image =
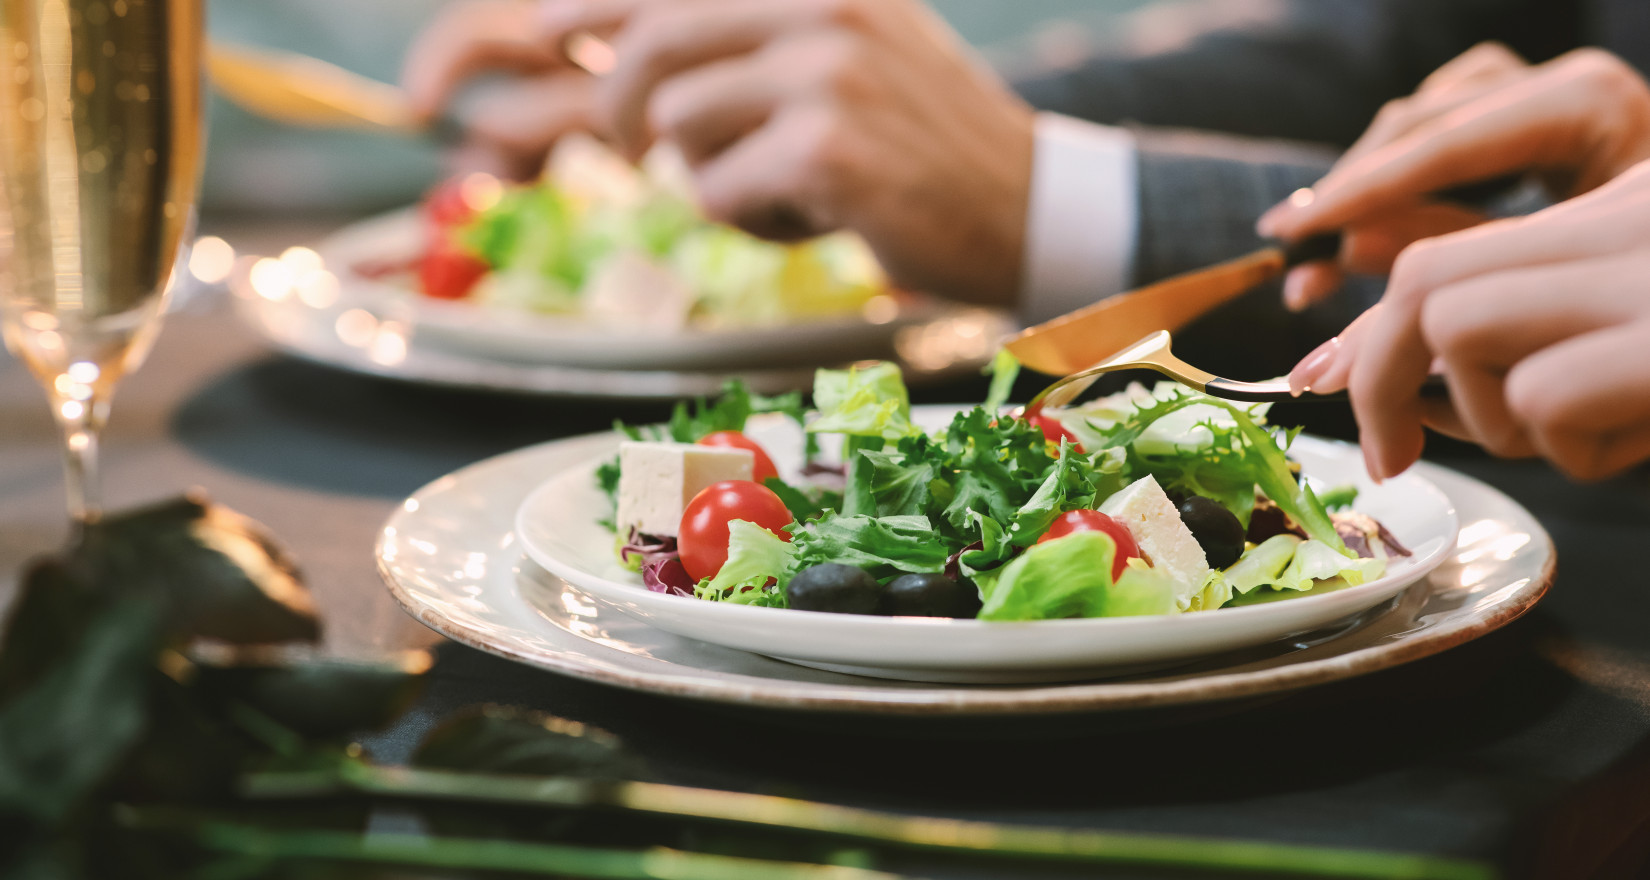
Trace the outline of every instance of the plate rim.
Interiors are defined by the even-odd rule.
[[[956,716],[1051,715],[1138,710],[1221,702],[1288,692],[1372,673],[1422,659],[1496,631],[1528,612],[1549,591],[1557,569],[1556,547],[1549,532],[1530,514],[1536,544],[1546,555],[1540,571],[1482,617],[1463,619],[1404,640],[1356,649],[1347,653],[1252,671],[1215,673],[1166,682],[1089,682],[1002,686],[958,685],[895,687],[868,678],[864,684],[828,684],[793,681],[763,689],[766,679],[739,672],[707,677],[699,668],[671,664],[681,670],[667,674],[619,669],[575,661],[549,652],[534,653],[492,643],[485,633],[443,616],[416,598],[396,578],[384,556],[385,543],[404,508],[400,503],[379,531],[374,547],[376,568],[389,591],[404,610],[429,628],[464,645],[556,673],[637,692],[723,704],[779,710],[913,716]],[[419,488],[408,497],[409,501],[481,469],[504,466],[512,459],[563,444],[592,441],[605,433],[556,439],[501,453],[457,469]],[[1421,467],[1468,481],[1528,515],[1528,511],[1500,489],[1440,465],[1421,461]],[[1410,585],[1394,597],[1399,601],[1416,587]],[[1355,446],[1345,441],[1318,438],[1328,443]]]

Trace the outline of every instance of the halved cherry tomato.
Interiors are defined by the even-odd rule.
[[[727,430],[711,433],[698,440],[696,444],[714,447],[745,449],[753,453],[753,480],[761,484],[765,479],[778,476],[777,469],[772,460],[761,446],[738,431]]]
[[[1055,418],[1036,412],[1026,416],[1027,421],[1040,429],[1047,440],[1057,445],[1063,440],[1070,440],[1075,451],[1080,453],[1084,451],[1076,436],[1066,429],[1062,422]]]
[[[462,299],[489,269],[485,262],[451,243],[431,248],[420,261],[419,270],[423,292],[430,297],[440,299]]]
[[[1038,540],[1039,544],[1078,532],[1096,531],[1105,533],[1112,538],[1117,548],[1113,562],[1111,575],[1114,581],[1118,578],[1126,567],[1128,559],[1142,557],[1137,543],[1126,527],[1108,515],[1095,510],[1079,509],[1060,514]]]
[[[758,483],[741,479],[716,483],[702,490],[686,506],[679,530],[678,547],[683,566],[695,582],[716,575],[727,560],[730,520],[745,520],[764,528],[788,542],[791,538],[783,529],[795,519],[776,494]]]

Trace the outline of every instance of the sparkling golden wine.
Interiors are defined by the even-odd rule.
[[[96,516],[92,455],[115,382],[141,362],[158,331],[165,291],[191,220],[201,161],[201,83],[202,29],[200,0],[0,0],[0,155],[8,220],[0,289],[5,343],[30,367],[45,386],[68,443],[71,509],[81,519]]]

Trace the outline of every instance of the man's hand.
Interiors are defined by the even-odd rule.
[[[457,152],[457,164],[468,170],[480,170],[516,180],[537,177],[554,142],[568,132],[588,129],[594,78],[569,64],[559,46],[541,38],[537,7],[521,0],[464,0],[445,6],[416,39],[405,57],[402,83],[418,112],[430,119],[445,111],[462,82],[482,72],[503,71],[514,75],[506,81],[493,84],[466,107],[461,118],[467,139]]]
[[[1602,479],[1650,457],[1650,253],[1650,164],[1648,160],[1594,191],[1528,217],[1503,220],[1417,244],[1398,257],[1386,297],[1339,336],[1305,359],[1290,376],[1292,388],[1327,392],[1350,388],[1369,472],[1378,479],[1399,473],[1420,457],[1424,424],[1507,457],[1541,455],[1576,480]],[[1448,401],[1421,400],[1417,390],[1430,371],[1444,374],[1451,394]]]
[[[1033,112],[969,54],[951,31],[916,0],[552,0],[542,8],[542,41],[556,45],[578,30],[613,30],[617,67],[597,84],[592,116],[597,129],[634,158],[658,138],[675,142],[692,165],[701,205],[709,216],[766,237],[795,238],[847,227],[866,239],[896,284],[973,301],[1007,304],[1017,291],[1033,149]]]
[[[1323,261],[1295,269],[1285,284],[1285,300],[1293,308],[1302,308],[1331,294],[1342,283],[1341,271],[1385,273],[1400,250],[1416,240],[1476,225],[1485,217],[1429,198],[1429,194],[1513,173],[1540,175],[1559,198],[1587,192],[1650,155],[1650,88],[1625,62],[1597,49],[1578,50],[1539,66],[1529,66],[1499,44],[1482,44],[1430,75],[1415,95],[1388,103],[1368,130],[1321,182],[1268,212],[1257,226],[1263,234],[1292,241],[1329,230],[1342,230],[1344,242],[1338,265]]]

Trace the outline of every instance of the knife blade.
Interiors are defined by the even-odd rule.
[[[1023,366],[1047,375],[1066,375],[1083,370],[1110,357],[1154,331],[1174,331],[1293,266],[1334,255],[1340,249],[1340,234],[1330,234],[1308,238],[1290,247],[1270,246],[1213,266],[1175,276],[1126,293],[1113,296],[1021,332],[1005,341],[1004,346]]]
[[[208,50],[208,70],[215,86],[223,96],[253,113],[287,123],[307,127],[363,128],[405,135],[423,133],[425,129],[404,92],[395,86],[373,80],[311,57],[281,51],[214,42]]]

